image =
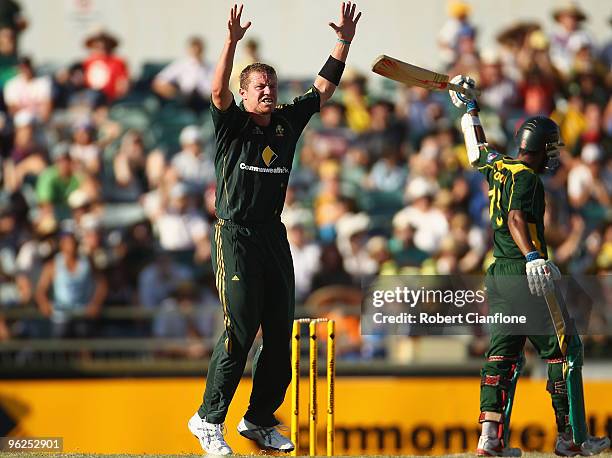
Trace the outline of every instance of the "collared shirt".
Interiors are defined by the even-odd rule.
[[[211,109],[215,130],[216,149],[215,166],[217,180],[216,197],[217,217],[241,223],[264,223],[279,219],[284,205],[286,190],[298,139],[312,115],[320,110],[320,94],[315,88],[311,87],[305,94],[295,99],[292,104],[278,106],[273,112],[269,126],[259,126],[252,119],[249,113],[240,108],[233,102],[227,110],[221,111],[211,103]]]

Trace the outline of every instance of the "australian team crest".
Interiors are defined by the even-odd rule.
[[[497,158],[498,154],[495,152],[492,152],[488,153],[486,160],[487,163],[490,163]]]

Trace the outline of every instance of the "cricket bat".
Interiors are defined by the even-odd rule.
[[[480,94],[480,91],[468,88],[449,82],[449,76],[429,70],[407,63],[386,55],[381,55],[377,57],[372,65],[372,71],[387,78],[400,82],[409,86],[416,86],[431,90],[451,90],[459,92],[473,99]]]

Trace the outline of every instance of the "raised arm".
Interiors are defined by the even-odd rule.
[[[340,20],[338,25],[332,22],[328,24],[333,28],[337,35],[337,42],[332,51],[330,56],[316,78],[314,84],[315,88],[319,91],[320,95],[321,106],[330,99],[339,83],[344,68],[350,45],[354,37],[357,23],[361,16],[361,11],[355,16],[356,4],[349,2],[342,2]]]
[[[225,44],[218,62],[216,66],[213,78],[211,92],[211,98],[214,106],[223,111],[228,109],[232,102],[233,96],[230,90],[229,81],[231,75],[236,48],[237,43],[242,39],[246,31],[251,25],[250,21],[246,23],[243,28],[240,23],[243,5],[239,6],[235,5],[231,8],[228,23],[228,35]]]
[[[469,162],[473,165],[476,165],[480,157],[480,150],[479,146],[486,144],[486,137],[478,116],[479,108],[476,99],[470,99],[465,95],[450,89],[451,102],[459,108],[465,108],[466,112],[461,119],[461,125],[466,147]],[[475,88],[475,83],[473,79],[469,77],[461,75],[457,75],[449,82],[466,87]]]

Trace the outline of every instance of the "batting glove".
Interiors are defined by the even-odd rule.
[[[456,107],[461,108],[465,108],[468,112],[472,110],[479,111],[479,107],[475,98],[473,100],[464,94],[453,90],[449,90],[450,97],[452,102]],[[475,81],[471,77],[467,76],[460,75],[456,75],[450,82],[464,87],[474,89],[475,87]]]
[[[527,254],[526,258],[528,261],[526,265],[526,272],[529,288],[532,295],[543,296],[554,290],[554,281],[561,279],[561,274],[557,266],[552,263],[541,258],[537,252],[533,252]]]

